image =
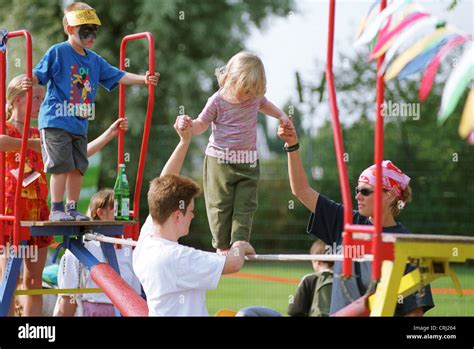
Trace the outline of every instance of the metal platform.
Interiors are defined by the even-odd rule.
[[[55,227],[62,226],[60,227],[67,226],[113,226],[128,225],[132,225],[137,222],[133,220],[125,221],[107,221],[91,220],[89,221],[30,221],[21,221],[20,225],[24,227]]]
[[[53,221],[21,221],[20,225],[23,227],[29,227],[31,236],[47,236],[62,235],[64,236],[79,235],[92,232],[102,234],[107,236],[124,235],[124,226],[132,226],[138,222],[133,220],[127,221],[104,221],[92,220],[90,221],[63,221],[59,222]]]

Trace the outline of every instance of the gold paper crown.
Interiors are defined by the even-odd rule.
[[[66,17],[68,25],[73,26],[78,26],[86,24],[90,24],[101,25],[100,19],[98,17],[95,10],[79,10],[75,11],[67,12]]]

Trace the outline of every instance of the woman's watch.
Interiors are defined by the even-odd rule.
[[[288,142],[287,144],[286,142],[283,148],[285,152],[291,152],[295,151],[299,149],[299,143],[297,143],[291,146],[288,146]]]

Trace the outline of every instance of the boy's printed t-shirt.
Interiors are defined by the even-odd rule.
[[[74,50],[72,46],[67,41],[52,46],[33,70],[33,74],[37,77],[41,85],[47,85],[47,92],[39,112],[39,129],[50,128],[60,128],[74,134],[87,135],[88,119],[94,116],[94,104],[99,84],[109,91],[116,87],[125,73],[109,64],[104,58],[92,51],[85,49],[86,55],[82,56]]]

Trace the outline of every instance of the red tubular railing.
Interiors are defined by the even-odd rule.
[[[133,205],[133,209],[130,213],[133,218],[137,223],[132,226],[131,231],[126,226],[126,233],[127,237],[131,237],[136,240],[138,239],[139,229],[139,207],[142,183],[150,130],[154,105],[154,94],[155,86],[148,83],[148,96],[147,109],[141,148],[134,195]],[[125,70],[126,51],[127,43],[133,40],[148,39],[148,70],[150,75],[155,74],[155,43],[153,35],[148,32],[126,35],[122,40],[120,48],[120,69]],[[119,89],[119,118],[125,118],[125,104],[126,98],[125,89],[125,85],[120,84]],[[120,131],[118,141],[118,164],[124,164],[124,131]]]
[[[0,135],[5,135],[6,97],[6,51],[4,52],[0,50]],[[0,246],[5,246],[6,241],[4,233],[5,233],[5,218],[1,217],[5,214],[5,153],[0,151],[0,219]]]
[[[4,225],[6,221],[13,221],[13,245],[18,246],[21,240],[20,214],[21,212],[17,209],[20,205],[22,185],[24,174],[24,168],[28,143],[32,102],[32,89],[27,90],[27,96],[24,122],[21,146],[19,168],[16,188],[15,193],[15,203],[14,216],[4,215],[5,211],[5,154],[1,151],[0,166],[0,240],[1,245],[5,245]],[[6,86],[5,82],[6,78],[6,52],[0,52],[0,134],[5,134],[5,100]],[[8,39],[24,36],[26,44],[26,76],[31,79],[32,75],[32,41],[30,33],[25,30],[8,32]]]
[[[352,203],[350,193],[346,166],[344,162],[344,146],[342,137],[342,133],[337,105],[337,100],[335,88],[334,79],[332,68],[333,62],[334,33],[335,21],[335,0],[331,0],[329,10],[328,44],[327,53],[326,77],[329,103],[333,130],[334,143],[341,191],[344,208],[344,227],[352,223]],[[343,276],[348,276],[352,275],[352,260],[349,258],[344,258],[343,263]],[[349,246],[353,244],[351,232],[344,231],[343,236],[343,246]],[[345,249],[344,256],[346,257]]]
[[[372,267],[372,280],[380,280],[382,257],[380,252],[382,243],[382,163],[384,155],[384,119],[382,113],[382,106],[384,102],[384,77],[379,75],[380,68],[383,63],[384,54],[377,59],[376,101],[376,115],[375,138],[374,161],[376,168],[376,182],[374,196],[374,233],[372,243],[372,249],[374,256]],[[386,8],[386,0],[382,0],[380,4],[380,11]]]
[[[383,78],[377,76],[377,105],[374,160],[377,172],[376,176],[377,180],[375,188],[374,226],[356,225],[353,224],[352,215],[352,200],[347,173],[347,169],[344,160],[344,147],[342,133],[337,105],[337,99],[332,68],[333,64],[334,35],[335,19],[335,6],[336,0],[330,0],[329,9],[326,80],[333,132],[334,143],[339,176],[339,181],[344,209],[343,251],[344,255],[342,273],[343,277],[348,277],[352,275],[352,260],[354,256],[349,255],[346,251],[351,249],[346,249],[355,243],[352,237],[352,232],[360,232],[373,233],[372,250],[374,257],[372,276],[374,280],[379,280],[380,276],[381,258],[381,233],[382,229],[381,194],[381,163],[383,159],[383,118],[381,114],[381,105],[383,101],[384,87]],[[377,60],[377,72],[383,60],[383,56]],[[386,0],[381,0],[381,10],[386,7]]]

